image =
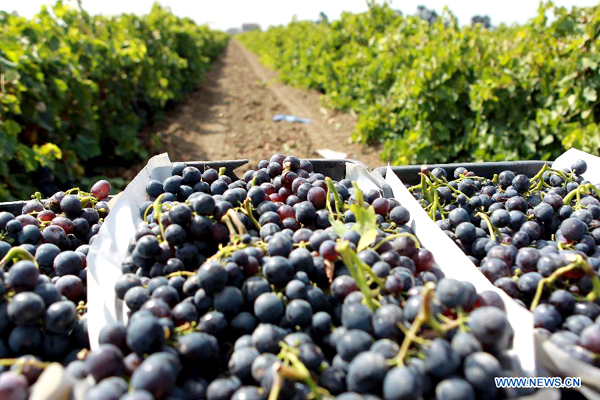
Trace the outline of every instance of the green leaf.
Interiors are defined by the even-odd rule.
[[[377,234],[377,217],[373,206],[365,207],[356,203],[350,206],[351,211],[353,212],[356,218],[356,222],[352,229],[360,234],[361,238],[357,247],[357,251],[360,251],[366,248],[375,241]]]
[[[590,87],[586,87],[583,91],[583,97],[589,102],[595,102],[597,99],[597,95],[596,90]]]
[[[330,213],[329,218],[329,220],[331,224],[333,230],[341,239],[349,230],[345,225],[345,224],[338,220],[334,219],[332,215]]]
[[[357,246],[357,252],[359,252],[369,247],[375,241],[378,234],[377,230],[376,229],[372,229],[362,234],[361,235],[359,242]]]
[[[584,68],[589,68],[594,70],[597,68],[598,64],[598,63],[591,59],[587,57],[584,57],[582,60],[582,64]]]
[[[543,137],[540,143],[541,143],[542,146],[545,146],[551,144],[554,140],[554,136],[550,135],[547,135]]]

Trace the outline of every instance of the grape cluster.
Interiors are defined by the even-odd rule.
[[[479,177],[462,167],[456,169],[451,181],[444,170],[438,167],[430,171],[425,166],[421,172],[421,184],[409,188],[439,227],[461,248],[491,282],[534,313],[534,320],[538,333],[544,335],[572,356],[596,366],[600,366],[600,282],[599,278],[600,258],[600,185],[593,185],[581,176],[587,169],[586,162],[579,160],[568,170],[554,170],[545,165],[533,178],[506,170],[490,179]]]
[[[91,244],[109,210],[108,204],[104,201],[110,193],[110,184],[106,181],[99,181],[93,187],[90,194],[77,189],[57,193],[47,200],[41,200],[38,194],[24,204],[21,215],[16,216],[7,212],[0,212],[0,267],[0,289],[2,296],[0,300],[0,364],[6,371],[0,375],[0,399],[18,399],[27,398],[28,386],[37,379],[48,362],[60,362],[66,365],[75,360],[82,349],[89,349],[85,310],[86,292],[86,257]]]
[[[129,309],[128,324],[114,323],[101,329],[98,349],[69,364],[66,371],[75,379],[91,379],[95,382],[85,394],[85,399],[234,399],[379,398],[393,399],[432,398],[447,399],[502,398],[515,394],[494,388],[493,377],[512,374],[499,361],[512,344],[513,332],[496,292],[477,292],[471,284],[443,277],[430,251],[422,247],[407,223],[411,215],[396,200],[382,198],[376,190],[362,192],[348,179],[336,182],[312,170],[311,162],[277,154],[237,181],[211,168],[202,171],[179,162],[172,165],[172,175],[163,182],[153,181],[146,186],[149,199],[139,210],[143,221],[129,244],[130,254],[122,264],[122,275],[115,284],[115,294]]]

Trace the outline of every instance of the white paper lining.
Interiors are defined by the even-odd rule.
[[[92,351],[98,347],[98,336],[103,326],[116,321],[124,321],[123,306],[122,301],[116,298],[114,288],[115,281],[122,275],[121,265],[127,254],[128,245],[142,219],[139,214],[138,208],[147,198],[145,187],[150,180],[155,179],[162,181],[170,175],[170,160],[166,153],[151,158],[145,167],[115,200],[110,211],[89,251],[87,262],[87,286],[88,332]]]

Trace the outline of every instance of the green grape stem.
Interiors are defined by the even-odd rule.
[[[234,210],[230,209],[231,210],[228,210],[226,214],[228,215],[235,227],[239,235],[242,235],[247,233],[246,227],[244,225],[241,221],[238,215]]]
[[[165,229],[161,220],[162,212],[162,198],[163,200],[165,194],[163,193],[156,198],[153,204],[153,213],[154,217],[157,221],[159,223],[161,234],[161,238],[164,239],[164,229]]]
[[[168,279],[173,278],[171,277],[179,276],[190,277],[195,275],[195,272],[185,271],[177,271],[164,276]]]
[[[247,198],[244,202],[242,209],[242,212],[247,215],[250,220],[254,224],[258,231],[260,231],[261,227],[261,226],[254,216],[253,213],[253,206],[249,199]]]
[[[360,264],[357,264],[353,256],[354,251],[349,247],[349,241],[344,241],[336,245],[336,250],[341,257],[355,281],[364,298],[363,301],[373,312],[378,308],[378,303],[375,299],[371,290],[364,276],[361,272]]]
[[[496,242],[497,238],[496,229],[492,223],[489,216],[482,212],[479,212],[475,215],[481,218],[485,221],[489,231],[492,241]]]
[[[14,260],[25,260],[33,262],[35,266],[39,269],[39,266],[34,256],[30,254],[27,250],[19,247],[12,247],[8,252],[0,261],[0,269],[2,270],[5,268],[9,261]]]
[[[273,365],[277,374],[275,382],[269,395],[269,400],[277,400],[284,379],[288,379],[303,382],[310,388],[313,399],[320,400],[324,396],[329,397],[330,395],[328,391],[318,386],[307,367],[303,364],[299,358],[297,349],[290,347],[284,342],[280,342],[281,350],[277,357],[283,362]]]
[[[395,239],[399,237],[408,237],[415,241],[416,247],[419,248],[421,247],[420,241],[418,239],[415,235],[405,232],[399,232],[401,233],[396,233],[388,236],[380,240],[373,248],[373,250],[377,250],[379,247],[385,243]]]
[[[48,362],[43,362],[35,360],[25,360],[17,358],[3,358],[5,359],[0,359],[0,366],[5,366],[5,367],[9,366],[18,365],[24,366],[22,365],[30,365],[43,369],[50,365],[50,363]]]
[[[401,328],[406,335],[401,345],[400,350],[393,362],[397,365],[403,365],[410,349],[412,343],[423,344],[428,342],[418,336],[419,332],[425,324],[433,329],[438,335],[443,336],[450,330],[458,328],[462,331],[466,331],[465,323],[470,319],[461,308],[457,308],[457,318],[453,320],[440,315],[444,323],[440,324],[431,311],[431,303],[435,297],[435,283],[429,282],[424,285],[424,289],[421,295],[421,306],[419,312],[416,317],[411,326],[408,330]]]
[[[563,203],[568,206],[576,195],[578,206],[580,202],[580,198],[581,194],[590,193],[594,192],[600,198],[600,190],[591,183],[579,186],[567,194],[564,198]]]
[[[409,330],[406,332],[398,354],[395,358],[395,363],[400,366],[404,365],[406,356],[411,345],[416,339],[423,325],[427,323],[431,319],[430,303],[434,294],[434,285],[430,285],[429,281],[424,287],[422,294],[421,305],[419,312],[415,318]]]
[[[541,280],[538,284],[535,295],[530,306],[530,310],[534,311],[539,304],[545,286],[553,284],[555,281],[563,275],[575,269],[582,269],[590,278],[592,282],[592,290],[586,297],[586,301],[594,301],[600,297],[600,280],[593,269],[585,260],[581,255],[574,255],[571,261],[571,263],[554,271],[551,275]]]
[[[339,193],[330,177],[326,177],[325,181],[327,185],[328,190],[327,195],[327,202],[329,211],[332,216],[333,214],[329,200],[330,196],[330,193],[333,193],[336,211],[338,215],[342,214],[344,209],[344,205]]]

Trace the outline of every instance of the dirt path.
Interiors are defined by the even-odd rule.
[[[169,153],[171,160],[185,161],[248,158],[253,165],[275,153],[293,154],[302,157],[320,158],[315,149],[326,149],[346,153],[347,157],[361,160],[371,167],[383,164],[379,159],[379,149],[350,143],[349,139],[355,126],[355,117],[349,114],[334,112],[321,107],[320,94],[314,91],[301,90],[276,82],[276,73],[259,64],[256,56],[248,51],[237,40],[231,40],[224,54],[216,61],[203,86],[193,93],[187,101],[170,113],[166,120],[156,124],[148,130],[149,135],[156,134],[163,144],[161,150]],[[310,124],[275,122],[271,118],[277,114],[291,114],[312,120]]]

